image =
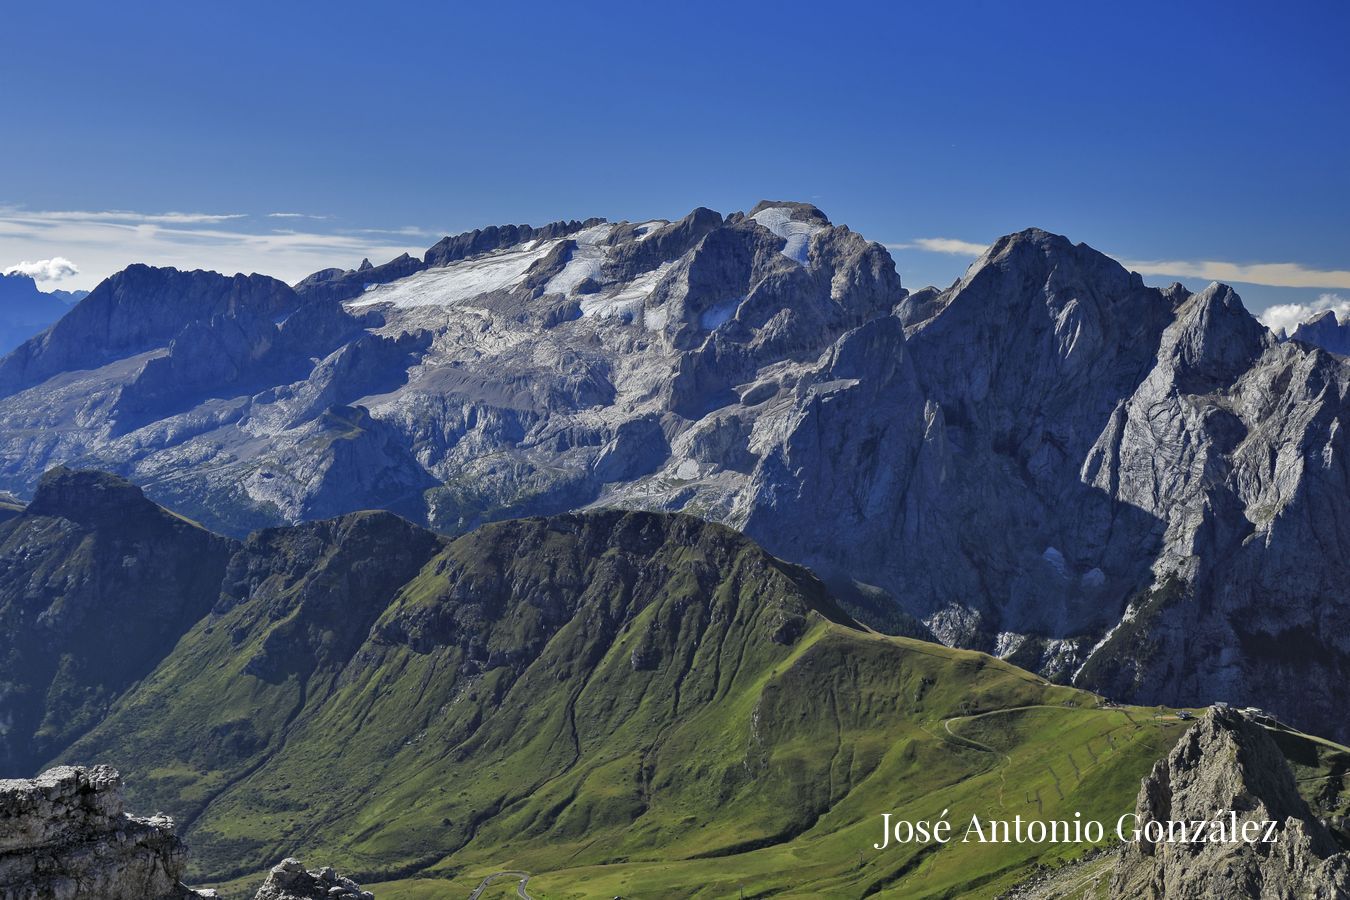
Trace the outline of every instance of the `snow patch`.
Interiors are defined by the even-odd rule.
[[[674,263],[668,262],[635,278],[616,290],[611,289],[603,293],[587,297],[580,302],[582,317],[610,318],[617,317],[631,322],[640,318],[647,298]]]
[[[646,330],[653,331],[659,331],[665,328],[668,321],[668,311],[663,305],[662,307],[644,308],[642,325]]]
[[[357,300],[348,304],[352,307],[362,307],[382,303],[390,303],[402,308],[454,305],[492,291],[509,289],[519,284],[530,267],[554,248],[558,241],[540,242],[536,241],[416,273],[405,278],[369,289]]]
[[[1062,578],[1069,578],[1066,561],[1061,551],[1052,546],[1048,546],[1043,553],[1042,557],[1057,573]]]
[[[569,260],[562,270],[552,277],[545,286],[544,293],[549,294],[560,294],[571,296],[580,283],[588,278],[598,279],[604,262],[605,250],[600,244],[613,231],[613,224],[602,224],[577,232],[573,237],[577,244]]]
[[[714,330],[731,319],[744,298],[738,298],[719,304],[700,313],[700,326],[706,330]]]
[[[786,207],[769,207],[750,217],[755,221],[769,230],[777,236],[786,240],[787,244],[782,250],[783,254],[803,265],[807,262],[809,240],[816,233],[823,230],[824,226],[809,222],[797,221],[792,219],[793,210]]]

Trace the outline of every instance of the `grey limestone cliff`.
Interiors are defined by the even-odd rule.
[[[1164,761],[1160,760],[1141,786],[1136,811],[1140,823],[1209,820],[1235,813],[1239,830],[1246,823],[1274,822],[1273,840],[1188,842],[1143,840],[1126,844],[1115,865],[1110,896],[1122,900],[1207,900],[1211,898],[1260,898],[1264,900],[1340,900],[1350,896],[1350,851],[1343,850],[1327,827],[1312,815],[1278,746],[1262,726],[1239,712],[1216,708],[1197,721]],[[1266,825],[1253,826],[1250,833],[1265,835]]]
[[[339,874],[329,866],[308,872],[299,860],[288,858],[272,868],[265,882],[255,895],[253,900],[374,900],[375,894],[362,890],[359,884]]]
[[[0,899],[11,900],[183,900],[205,896],[185,887],[181,881],[187,853],[174,833],[172,820],[164,816],[136,817],[124,812],[118,773],[107,766],[88,767],[58,767],[32,780],[0,780]]]

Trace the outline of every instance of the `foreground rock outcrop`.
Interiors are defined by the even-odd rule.
[[[180,882],[186,859],[185,847],[174,833],[172,820],[164,816],[140,818],[124,812],[119,774],[108,766],[68,767],[53,768],[35,779],[0,780],[0,900],[79,900],[86,897],[102,900],[178,900],[214,896],[191,891]]]
[[[337,873],[330,867],[324,867],[316,871],[308,871],[298,859],[288,858],[273,868],[264,884],[256,894],[253,900],[374,900],[374,893],[361,890],[357,883]]]
[[[194,890],[181,883],[188,855],[168,816],[137,817],[125,813],[120,773],[107,765],[91,767],[63,766],[51,769],[34,779],[0,780],[0,900],[212,900],[218,896],[214,890]],[[309,873],[299,861],[290,857],[273,868],[254,900],[374,900],[374,895],[327,866]]]
[[[1142,784],[1136,810],[1140,824],[1225,819],[1234,811],[1239,830],[1247,822],[1275,822],[1273,840],[1188,843],[1144,840],[1126,845],[1116,865],[1110,897],[1179,900],[1210,898],[1350,898],[1350,851],[1341,850],[1331,831],[1314,816],[1298,792],[1292,772],[1274,740],[1262,726],[1239,712],[1214,708],[1185,735],[1165,760],[1160,760]]]

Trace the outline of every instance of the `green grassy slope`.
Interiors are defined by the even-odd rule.
[[[233,544],[155,505],[130,483],[106,474],[56,468],[44,475],[32,503],[0,524],[0,777],[30,777],[44,760],[98,722],[113,702],[168,655],[175,643],[213,605]]]
[[[908,846],[876,852],[881,813],[930,818],[946,807],[959,828],[973,815],[1116,816],[1132,807],[1139,779],[1181,732],[1139,711],[1098,708],[1092,695],[1057,686],[985,655],[867,631],[852,623],[809,572],[783,563],[730,529],[682,516],[605,512],[492,524],[448,544],[388,514],[367,514],[256,535],[230,565],[221,600],[152,675],[61,760],[109,762],[124,770],[134,808],[162,808],[184,822],[198,881],[251,880],[277,858],[297,854],[383,883],[381,897],[465,896],[485,874],[513,867],[531,872],[530,892],[544,897],[791,894],[802,896],[956,896],[993,892],[1029,867],[1085,848],[954,844],[936,853]]]

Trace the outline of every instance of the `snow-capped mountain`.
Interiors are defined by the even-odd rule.
[[[109,469],[145,486],[152,498],[228,532],[380,506],[455,533],[487,520],[595,506],[677,509],[733,524],[782,557],[809,564],[879,621],[898,606],[946,642],[992,650],[1046,674],[1144,701],[1251,700],[1342,738],[1345,722],[1328,718],[1335,687],[1350,675],[1350,638],[1337,626],[1350,610],[1350,494],[1344,425],[1350,362],[1302,343],[1276,341],[1227,287],[1155,289],[1093,249],[1035,229],[1001,239],[951,288],[905,291],[885,250],[802,203],[763,202],[745,215],[696,210],[678,222],[577,222],[487,228],[439,241],[424,257],[316,273],[293,288],[271,279],[133,267],[107,280],[55,326],[0,361],[0,487],[30,493],[42,471],[58,463]]]

